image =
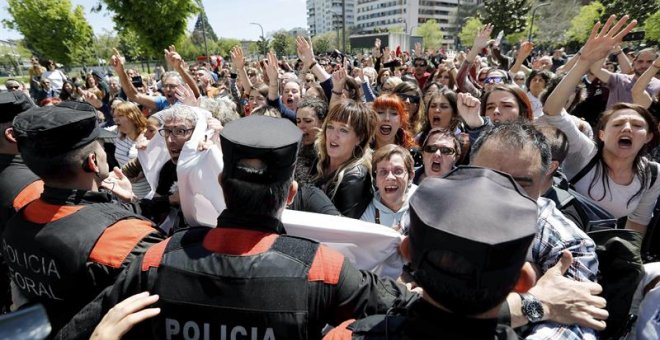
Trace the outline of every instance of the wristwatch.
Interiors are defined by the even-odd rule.
[[[528,293],[519,294],[522,300],[522,305],[521,310],[523,315],[527,318],[530,323],[534,323],[542,321],[544,314],[542,303],[534,296]]]

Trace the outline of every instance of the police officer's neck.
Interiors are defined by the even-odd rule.
[[[481,314],[465,316],[466,317],[474,319],[490,319],[497,318],[500,308],[500,304],[494,308]],[[451,310],[443,306],[431,297],[424,291],[422,293],[422,298],[428,303],[432,305],[437,308],[449,313],[453,313]]]
[[[64,180],[44,180],[45,187],[46,186],[59,189],[74,190],[99,191],[99,186],[95,174],[86,173],[84,174],[80,174],[75,178],[71,178]]]

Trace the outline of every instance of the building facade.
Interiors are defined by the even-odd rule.
[[[355,11],[357,0],[307,0],[307,22],[310,35],[314,36],[328,32],[335,31],[342,28],[342,7],[345,2],[345,11],[346,27],[347,31],[356,24],[355,19]]]
[[[481,4],[484,0],[444,0],[440,1],[434,0],[357,0],[355,18],[355,31],[364,34],[386,31],[393,27],[402,27],[407,34],[413,34],[415,28],[429,20],[434,19],[439,25],[444,34],[443,44],[450,46],[454,44],[454,38],[457,32],[456,15],[459,6],[472,6]]]

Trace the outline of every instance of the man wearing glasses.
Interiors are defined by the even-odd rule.
[[[415,68],[414,76],[418,83],[420,88],[424,88],[426,81],[430,78],[431,74],[425,70],[427,70],[428,63],[426,59],[417,56],[414,60],[414,70]]]

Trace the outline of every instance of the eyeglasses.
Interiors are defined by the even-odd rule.
[[[427,145],[423,147],[423,151],[429,153],[435,153],[439,150],[442,155],[452,155],[456,154],[456,150],[452,148],[443,146],[439,147],[435,145]]]
[[[194,130],[194,128],[187,129],[179,128],[169,129],[163,128],[158,130],[160,135],[166,138],[171,134],[175,136],[176,137],[183,137],[187,135],[190,132]]]
[[[407,173],[405,169],[401,168],[396,168],[392,170],[384,169],[379,169],[376,173],[378,177],[386,177],[391,173],[396,177],[402,177]]]
[[[413,65],[416,67],[426,67],[426,65],[424,64],[417,64],[417,63]]]
[[[7,86],[7,90],[18,90],[20,87],[21,86]]]
[[[502,77],[488,77],[484,79],[484,83],[487,84],[498,84],[503,82],[504,80],[504,78]]]
[[[412,103],[414,103],[416,104],[420,102],[420,96],[401,94],[396,94],[404,101],[408,100]]]

